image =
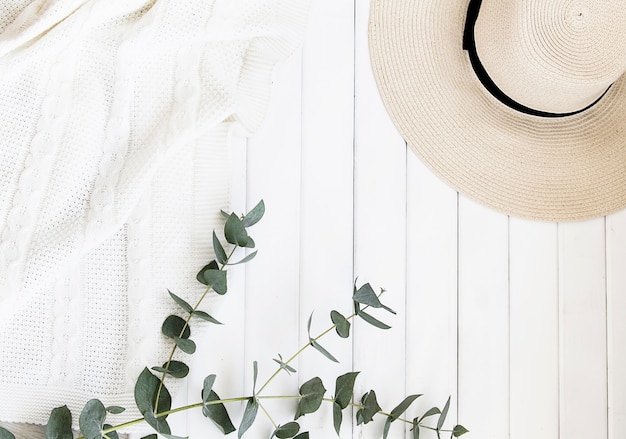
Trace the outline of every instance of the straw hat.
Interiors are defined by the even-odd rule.
[[[626,207],[626,86],[623,74],[626,69],[626,0],[484,0],[461,1],[457,0],[372,0],[370,23],[370,47],[373,70],[384,102],[396,126],[415,153],[437,174],[459,192],[493,208],[511,215],[550,221],[572,221],[604,215]]]

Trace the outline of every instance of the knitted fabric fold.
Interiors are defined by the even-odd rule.
[[[190,300],[198,290],[195,274],[210,258],[211,231],[220,227],[219,209],[228,209],[228,136],[233,123],[253,132],[261,124],[269,97],[272,67],[301,44],[309,0],[48,0],[28,1],[12,0],[0,8],[0,334],[0,421],[45,423],[51,409],[66,403],[77,417],[83,404],[92,397],[131,409],[115,418],[120,422],[137,417],[132,396],[134,381],[143,367],[156,365],[165,358],[165,342],[159,330],[162,319],[174,310],[167,288]]]

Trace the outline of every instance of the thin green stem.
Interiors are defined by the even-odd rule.
[[[240,402],[248,400],[251,397],[235,397],[233,398],[228,398],[217,400],[209,401],[205,403],[201,402],[183,406],[156,414],[155,417],[164,417],[175,413],[210,405],[223,404],[235,402]],[[102,430],[102,434],[106,434],[115,431],[135,425],[140,424],[146,420],[143,418],[138,418],[133,420]],[[77,439],[87,439],[81,436]]]
[[[278,425],[273,419],[269,413],[261,403],[257,401],[258,405],[262,410],[264,412],[266,416],[272,424],[274,428],[274,429],[278,428]]]
[[[278,367],[274,373],[266,380],[257,393],[257,395],[261,393],[276,377],[282,369],[282,367]],[[311,345],[311,341],[303,346],[283,364],[288,365],[300,355],[304,351]],[[324,331],[316,337],[311,340],[316,341],[317,341],[337,327],[333,324],[331,327]],[[352,315],[346,318],[346,320],[350,320],[356,316],[356,314],[352,314]]]
[[[176,413],[209,405],[221,404],[233,402],[240,402],[248,400],[251,397],[236,397],[206,402],[202,402],[184,406],[154,414],[157,417],[163,417]],[[280,372],[283,367],[279,367],[261,387],[257,393],[256,399],[301,399],[302,395],[282,395],[258,396]],[[303,346],[284,363],[286,365],[292,362],[307,348],[312,345],[312,341],[317,341],[337,327],[333,325],[314,338],[310,339],[309,343]],[[188,326],[191,318],[209,292],[213,289],[209,284],[204,292],[187,318],[179,336],[183,335],[185,330]],[[140,418],[102,430],[103,435],[144,422],[145,418]],[[157,410],[157,406],[167,373],[163,372],[160,381],[155,400],[155,413]],[[401,418],[396,419],[402,422],[440,432],[452,432],[452,430],[439,430],[435,428],[420,424]],[[274,427],[278,429],[278,424],[274,421],[269,413],[260,402],[259,405]],[[224,263],[218,270],[222,270],[227,266],[237,247],[238,246],[234,246]],[[168,370],[178,345],[174,345],[164,369]],[[350,406],[357,408],[364,408],[362,404],[350,403]],[[389,413],[380,411],[376,413],[378,414],[389,417]],[[350,320],[354,318],[358,314],[354,313],[345,319]],[[323,398],[324,401],[334,403],[335,399]],[[384,293],[384,289],[378,296],[379,297]],[[370,305],[366,305],[363,309],[367,309]],[[85,439],[83,436],[77,439]]]
[[[158,413],[158,403],[164,384],[165,379],[173,358],[178,346],[177,344],[174,344],[171,351],[168,359],[164,367],[165,371],[163,371],[161,377],[157,391],[154,406],[154,412]],[[207,284],[207,287],[187,317],[179,335],[179,338],[183,336],[184,332],[188,328],[190,320],[202,302],[211,290],[212,286]],[[237,247],[235,244],[230,252],[226,260],[219,269],[221,272],[227,266]]]
[[[428,426],[420,423],[416,423],[411,420],[397,417],[395,420],[409,424],[417,427],[417,426],[428,429],[433,431],[448,432],[452,434],[453,430],[439,429],[439,430],[435,427]],[[361,409],[365,408],[365,406],[361,404],[355,403],[350,403],[349,405],[354,408]],[[391,417],[391,414],[381,410],[375,414],[380,415],[387,417]],[[335,403],[335,399],[324,398],[323,401]]]
[[[270,396],[257,396],[257,399],[300,399],[303,397],[300,395],[274,395]]]

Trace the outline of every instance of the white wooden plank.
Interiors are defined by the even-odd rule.
[[[243,391],[243,382],[241,378],[244,372],[244,327],[241,323],[244,305],[245,270],[241,265],[229,268],[228,292],[225,296],[211,299],[212,308],[208,311],[225,325],[212,325],[207,328],[203,340],[197,340],[197,350],[190,362],[190,373],[187,379],[188,395],[187,404],[195,404],[201,400],[200,390],[205,377],[210,374],[217,374],[215,390],[222,397],[227,397],[241,395]],[[245,190],[246,152],[247,140],[240,136],[233,136],[230,142],[231,184],[230,208],[234,211],[241,212],[246,211]],[[191,439],[205,437],[208,432],[218,432],[211,422],[203,416],[201,410],[196,409],[186,412],[187,433]],[[181,430],[172,428],[175,434],[182,434]],[[234,407],[228,406],[229,411]],[[219,235],[221,231],[216,231]]]
[[[530,221],[514,218],[510,218],[510,432],[510,439],[558,439],[559,425],[559,324],[558,274],[558,233],[556,224]]]
[[[474,437],[485,439],[501,439],[509,436],[509,343],[508,218],[460,196],[459,215],[459,389],[459,422],[471,431]]]
[[[356,32],[355,51],[356,55],[355,160],[355,272],[359,279],[359,285],[368,281],[376,289],[382,287],[389,291],[382,296],[383,302],[398,312],[397,316],[371,311],[393,327],[389,331],[375,328],[360,320],[354,323],[354,369],[361,371],[355,390],[357,398],[372,388],[376,391],[379,404],[388,413],[405,397],[406,349],[405,337],[406,213],[406,147],[382,105],[371,70],[367,37],[369,2],[356,2]],[[373,423],[355,428],[355,436],[363,438],[379,438],[385,418],[380,417]],[[398,422],[392,426],[390,436],[402,435],[406,425]]]
[[[607,405],[606,318],[605,263],[605,227],[604,218],[589,221],[563,224],[559,224],[559,269],[560,327],[560,437],[569,439],[598,438],[607,438]]]
[[[421,162],[409,152],[407,176],[407,221],[408,225],[407,254],[407,392],[424,393],[416,405],[420,414],[435,406],[442,408],[447,398],[452,396],[450,409],[448,413],[449,425],[454,425],[457,418],[457,208],[457,193],[440,180]],[[433,417],[428,425],[435,426],[437,418]]]
[[[626,437],[626,372],[626,320],[623,315],[626,308],[626,251],[626,210],[607,217],[607,322],[608,378],[608,439],[616,439]]]
[[[260,133],[249,140],[248,157],[248,179],[247,196],[249,209],[261,199],[265,199],[266,215],[251,231],[260,254],[246,268],[245,315],[246,326],[245,345],[247,375],[245,381],[245,387],[250,395],[252,388],[252,362],[258,360],[259,376],[257,390],[266,382],[276,369],[277,364],[273,360],[279,352],[284,356],[296,350],[298,343],[298,307],[300,212],[301,65],[301,56],[295,56],[282,64],[275,77],[275,87],[269,115]],[[260,394],[265,395],[286,395],[297,394],[297,385],[282,373]],[[264,405],[275,423],[283,423],[292,419],[293,411],[289,405],[263,401]],[[250,431],[251,437],[269,437],[275,426],[260,409],[257,421]]]
[[[314,338],[332,325],[329,314],[333,308],[345,314],[350,312],[353,275],[353,218],[352,214],[353,196],[353,163],[354,53],[353,2],[337,2],[333,0],[317,0],[312,2],[308,31],[303,50],[302,131],[302,169],[300,257],[300,342],[303,346],[309,341],[305,323],[314,310],[311,334]],[[334,331],[318,341],[340,361],[334,364],[310,347],[302,356],[298,364],[298,379],[301,384],[313,377],[321,377],[330,397],[334,391],[336,377],[350,370],[352,362],[350,341],[339,338]],[[332,404],[324,403],[318,412],[299,419],[304,429],[311,432],[312,437],[336,437],[332,421]]]

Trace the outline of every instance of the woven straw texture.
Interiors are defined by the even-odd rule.
[[[623,77],[615,81],[605,96],[592,108],[573,116],[550,119],[520,113],[503,105],[486,90],[476,76],[462,47],[463,34],[468,2],[451,1],[373,0],[370,19],[370,47],[373,69],[383,100],[395,124],[411,148],[431,169],[456,190],[483,204],[510,215],[549,221],[574,221],[607,214],[626,207],[626,143],[625,132],[626,100]],[[567,6],[573,2],[559,1],[549,7],[565,17],[572,15]]]

